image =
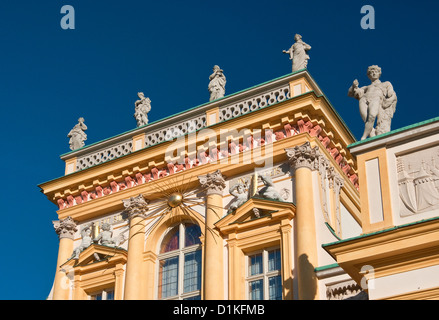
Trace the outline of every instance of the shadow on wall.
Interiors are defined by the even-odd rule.
[[[302,281],[299,280],[298,287],[298,296],[300,300],[314,300],[316,296],[317,292],[317,278],[315,274],[315,268],[308,258],[307,254],[302,254],[298,259],[298,269],[299,279],[302,279]]]

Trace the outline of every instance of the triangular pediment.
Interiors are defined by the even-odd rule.
[[[256,197],[252,197],[233,212],[224,217],[214,225],[222,231],[230,229],[230,226],[234,225],[238,228],[245,228],[267,223],[268,221],[282,219],[293,219],[295,212],[295,205],[290,202],[285,202]]]
[[[92,244],[79,254],[79,259],[71,259],[66,262],[66,265],[70,265],[71,267],[82,266],[87,266],[99,262],[108,260],[110,258],[118,258],[126,261],[127,255],[127,251],[119,247],[113,247],[102,245],[96,244]]]

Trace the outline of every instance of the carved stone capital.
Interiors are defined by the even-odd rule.
[[[128,218],[131,219],[135,217],[139,216],[144,218],[147,215],[145,215],[148,210],[148,200],[144,198],[143,194],[139,194],[139,195],[135,197],[131,197],[128,199],[123,199],[122,201],[125,208],[125,212],[128,214]]]
[[[318,146],[312,148],[309,142],[307,142],[300,146],[296,146],[292,148],[286,148],[285,151],[291,166],[295,170],[302,168],[307,168],[311,170],[319,170],[319,159],[321,156]]]
[[[77,231],[77,224],[70,216],[62,220],[53,221],[53,225],[55,230],[59,237],[59,239],[66,238],[73,240],[75,232]]]
[[[215,194],[222,195],[223,190],[226,186],[225,179],[220,170],[202,176],[198,176],[198,178],[202,188],[206,188],[206,194],[208,195]]]

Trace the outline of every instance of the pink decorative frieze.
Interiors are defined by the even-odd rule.
[[[119,192],[123,190],[163,178],[198,166],[203,165],[262,146],[305,132],[319,139],[319,140],[355,187],[358,189],[358,178],[351,167],[337,148],[331,143],[331,139],[327,136],[322,136],[323,129],[318,125],[313,125],[311,121],[305,121],[301,119],[294,123],[284,123],[283,128],[273,133],[272,129],[263,130],[263,134],[245,135],[242,139],[242,144],[232,140],[228,145],[223,145],[220,147],[211,147],[207,150],[202,150],[191,159],[188,155],[185,157],[183,163],[168,163],[162,167],[153,167],[147,172],[137,172],[132,175],[125,175],[122,181],[111,181],[106,185],[97,185],[94,190],[85,191],[81,191],[79,195],[74,196],[70,195],[64,198],[56,199],[59,210],[61,210],[92,200]]]

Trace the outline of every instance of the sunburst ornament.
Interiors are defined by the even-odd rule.
[[[204,194],[205,196],[206,186],[193,186],[193,181],[198,178],[181,176],[176,176],[166,182],[162,180],[154,186],[154,190],[147,194],[140,195],[134,199],[142,198],[146,200],[141,202],[148,205],[141,216],[146,220],[154,220],[146,231],[148,233],[166,217],[171,219],[177,217],[181,220],[181,213],[194,223],[201,225],[205,224],[204,220],[195,211],[192,207],[197,206],[201,206],[205,208],[206,204]],[[212,208],[222,212],[223,208]],[[156,198],[153,200],[149,201],[148,198]]]
[[[175,192],[170,195],[168,199],[168,206],[172,208],[175,208],[179,206],[183,203],[183,196],[181,193],[177,192]]]

